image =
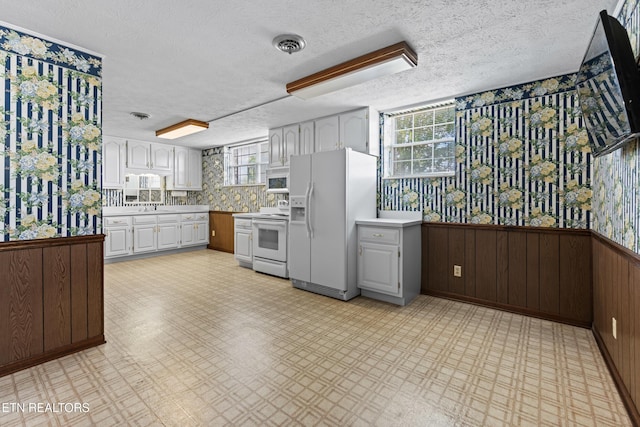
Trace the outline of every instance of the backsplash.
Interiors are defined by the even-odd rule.
[[[203,151],[203,191],[196,194],[196,204],[209,204],[212,210],[221,211],[246,212],[258,212],[260,207],[273,207],[277,206],[277,200],[286,199],[287,195],[277,194],[267,194],[264,185],[250,186],[224,186],[224,147],[215,147]]]
[[[127,203],[126,206],[158,206],[165,205],[169,206],[188,205],[197,205],[197,195],[201,192],[195,191],[187,191],[186,197],[171,197],[171,191],[165,191],[164,198],[164,203]],[[103,207],[118,207],[125,206],[123,190],[117,189],[102,189]]]
[[[0,241],[21,240],[96,234],[101,231],[101,99],[102,95],[101,78],[102,59],[94,55],[52,42],[42,37],[0,26],[0,76],[4,82],[4,94],[0,108],[0,160],[4,166],[4,172],[0,174],[0,192],[4,196],[0,205]]]
[[[543,80],[456,98],[456,151],[457,171],[454,177],[438,178],[388,179],[381,181],[380,204],[382,210],[423,210],[424,221],[547,227],[589,228],[591,214],[591,159],[586,132],[582,128],[582,120],[573,88],[575,75],[564,75]]]

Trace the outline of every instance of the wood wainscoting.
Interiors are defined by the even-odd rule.
[[[234,212],[222,211],[209,211],[209,243],[208,248],[211,249],[232,253],[234,252],[234,220],[232,216]]]
[[[593,290],[594,314],[593,333],[629,413],[635,425],[640,425],[640,346],[640,256],[593,231]],[[616,338],[613,334],[613,318],[616,319]]]
[[[422,274],[421,293],[469,302],[583,327],[591,328],[593,316],[592,305],[592,277],[591,230],[564,229],[441,223],[422,223]],[[454,277],[453,271],[454,265],[462,266],[462,277]]]
[[[103,249],[104,235],[100,235],[4,242],[0,244],[0,375],[1,376],[68,354],[104,343]]]

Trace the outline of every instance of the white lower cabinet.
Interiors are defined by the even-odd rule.
[[[361,295],[404,306],[420,293],[421,242],[420,233],[420,221],[392,220],[370,220],[356,221],[358,238],[358,268],[357,285],[361,290]]]
[[[179,215],[175,214],[169,214],[167,215],[158,215],[157,220],[157,250],[170,249],[177,248],[179,245],[179,227],[180,229]]]
[[[239,265],[245,267],[252,268],[253,262],[253,256],[252,225],[252,220],[248,218],[234,218],[234,256]]]
[[[105,258],[130,255],[132,251],[131,242],[131,217],[127,216],[122,216],[120,217],[111,217],[105,218],[103,223],[104,225],[105,243],[104,252]]]
[[[181,247],[196,245],[208,244],[208,230],[209,226],[208,221],[208,213],[194,213],[190,214],[183,214],[181,218]]]
[[[208,233],[209,224],[208,211],[188,214],[144,214],[108,217],[104,217],[105,249],[105,259],[177,249],[182,247],[208,245]]]
[[[155,215],[133,216],[133,253],[143,253],[157,250],[157,218]]]

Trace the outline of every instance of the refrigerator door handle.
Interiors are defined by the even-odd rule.
[[[309,220],[308,216],[309,210],[309,197],[311,185],[311,183],[307,181],[307,185],[305,193],[305,224],[307,232],[307,237],[311,239],[311,232]]]
[[[313,229],[311,223],[312,220],[311,215],[311,204],[313,193],[314,187],[314,183],[312,182],[311,181],[310,186],[308,200],[307,204],[306,215],[311,239],[312,237],[313,239],[314,235]]]

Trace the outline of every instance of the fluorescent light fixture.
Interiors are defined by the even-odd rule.
[[[413,68],[417,66],[417,55],[406,42],[401,42],[337,65],[287,84],[286,89],[288,93],[302,99],[307,99],[351,86],[359,84],[369,80],[388,75]]]
[[[174,139],[195,133],[208,129],[209,123],[196,120],[192,119],[188,119],[184,121],[160,130],[156,130],[156,136],[160,138],[170,139]]]

